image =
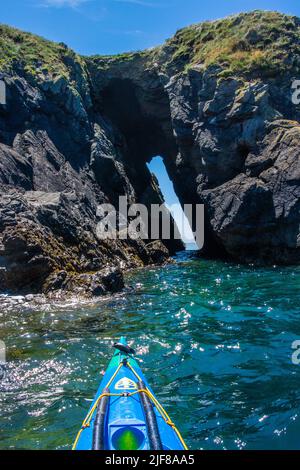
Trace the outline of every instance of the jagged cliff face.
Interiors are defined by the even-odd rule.
[[[87,60],[94,94],[103,110],[110,113],[112,118],[133,143],[128,157],[142,165],[155,153],[162,155],[181,203],[205,203],[206,223],[205,252],[212,256],[229,256],[238,261],[260,263],[298,263],[299,259],[300,190],[299,186],[300,164],[298,147],[299,139],[299,107],[292,103],[292,84],[298,75],[300,60],[300,19],[274,13],[253,12],[210,23],[196,25],[178,32],[172,39],[156,51],[112,59],[94,58]],[[131,119],[126,118],[126,110],[130,109]],[[131,98],[133,88],[135,101]]]
[[[255,12],[219,21],[186,28],[160,48],[141,53],[110,57],[80,58],[63,45],[56,45],[6,27],[1,28],[2,55],[0,65],[7,88],[7,106],[0,109],[0,122],[1,242],[2,286],[45,290],[89,284],[92,290],[104,292],[121,282],[119,273],[103,272],[108,267],[127,267],[163,261],[180,246],[176,241],[148,245],[141,241],[98,242],[95,232],[97,204],[104,202],[116,203],[119,195],[128,195],[129,202],[156,203],[163,201],[160,191],[145,164],[158,154],[162,156],[181,203],[204,203],[206,214],[206,237],[204,251],[211,256],[229,256],[238,261],[266,263],[294,263],[300,261],[299,238],[300,205],[299,108],[291,103],[291,86],[299,68],[300,20],[279,14]]]
[[[7,86],[7,104],[0,109],[0,284],[0,291],[35,292],[49,292],[60,290],[97,295],[115,291],[123,287],[122,272],[126,268],[166,262],[172,254],[184,247],[179,240],[152,241],[134,240],[99,240],[96,233],[98,205],[104,203],[111,203],[117,208],[119,196],[127,196],[128,203],[161,204],[163,199],[155,179],[145,166],[141,173],[128,158],[128,144],[126,138],[113,120],[100,110],[92,91],[90,74],[84,61],[63,45],[54,45],[38,38],[3,27],[2,34],[6,47],[2,61],[2,76]],[[26,54],[35,59],[32,65]]]

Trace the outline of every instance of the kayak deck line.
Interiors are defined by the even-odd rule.
[[[167,449],[168,450],[188,450],[183,438],[166,411],[153,394],[147,385],[141,371],[137,372],[138,366],[136,362],[131,356],[134,352],[127,344],[125,338],[121,338],[121,342],[115,347],[120,348],[118,353],[116,351],[105,375],[108,373],[110,368],[116,367],[115,371],[104,386],[100,385],[97,395],[78,433],[72,448],[72,450],[89,450],[91,446],[90,440],[92,435],[94,443],[94,432],[91,432],[92,424],[95,425],[95,414],[101,405],[104,398],[107,398],[111,406],[116,405],[115,401],[111,404],[110,399],[114,397],[118,399],[124,399],[128,405],[128,399],[137,397],[140,410],[136,410],[137,414],[145,416],[141,421],[140,415],[136,422],[132,422],[132,414],[126,405],[122,405],[126,412],[123,419],[115,419],[110,425],[113,430],[117,429],[116,435],[126,435],[128,443],[132,437],[135,445],[139,445],[134,441],[140,441],[144,443],[144,447],[146,450],[145,435],[145,428],[147,428],[146,436],[150,449],[154,450],[152,446],[161,446],[161,450]],[[159,417],[172,431],[174,435],[167,432],[167,443],[162,443],[164,436],[160,436],[160,431],[167,431],[163,429],[162,422],[157,423]],[[128,390],[118,393],[110,391],[110,388],[119,374],[121,378],[115,385],[115,389],[122,388]],[[136,383],[126,375],[127,368],[139,382]],[[113,415],[113,418],[120,418],[120,406]],[[89,438],[83,438],[83,433],[89,430]],[[114,446],[113,440],[108,441],[114,450],[119,448]],[[132,449],[126,446],[126,450],[137,450],[142,444],[140,443],[139,447]],[[100,437],[101,442],[105,442],[105,436]],[[108,414],[107,407],[110,406],[105,403],[106,414]],[[169,447],[170,444],[177,448]],[[104,426],[103,420],[100,426]],[[178,440],[176,445],[176,436]],[[135,391],[131,391],[134,387]],[[127,419],[129,415],[131,419]],[[105,383],[105,376],[103,380]],[[133,434],[136,432],[137,436]]]
[[[161,439],[157,421],[153,406],[150,398],[146,392],[146,386],[143,381],[139,381],[137,385],[140,393],[140,398],[142,407],[145,415],[145,419],[148,431],[149,439],[150,446],[151,450],[159,450],[163,449],[163,447]]]
[[[164,418],[166,423],[174,429],[180,440],[186,451],[188,449],[179,431],[176,426],[172,421],[163,407],[153,395],[148,388],[143,388],[145,389],[140,389],[134,392],[128,393],[113,393],[107,392],[100,395],[97,399],[95,403],[85,419],[74,443],[72,450],[76,450],[75,449],[81,433],[84,429],[90,426],[91,419],[101,400],[105,397],[131,397],[137,394],[142,394],[142,393],[146,394],[149,398],[154,403],[156,407],[161,413]],[[130,363],[126,364],[131,368]],[[119,365],[121,366],[124,364],[122,363]]]

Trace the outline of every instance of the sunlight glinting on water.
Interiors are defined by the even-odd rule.
[[[192,449],[299,449],[300,420],[299,415],[300,392],[298,387],[300,370],[291,360],[293,341],[299,337],[299,292],[300,268],[254,268],[224,263],[200,260],[186,252],[178,255],[178,263],[162,268],[149,268],[128,273],[127,284],[133,287],[125,294],[84,304],[62,303],[49,309],[39,299],[0,297],[1,337],[6,342],[8,362],[1,367],[0,406],[2,419],[0,448],[66,449],[70,447],[94,395],[112,353],[111,343],[124,334],[137,351],[137,357],[151,385]]]

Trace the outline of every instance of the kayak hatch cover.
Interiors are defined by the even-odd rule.
[[[109,364],[92,404],[73,445],[73,450],[187,450],[187,447],[175,425],[155,397],[147,381],[133,356],[134,352],[127,344],[126,340],[123,336],[119,343],[115,343],[116,350]]]

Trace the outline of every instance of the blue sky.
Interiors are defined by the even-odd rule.
[[[1,2],[1,22],[38,34],[59,42],[63,41],[78,52],[85,54],[110,54],[147,48],[160,44],[174,34],[176,30],[187,25],[204,20],[219,18],[234,13],[256,9],[277,10],[300,16],[300,0],[216,0],[212,2],[200,0],[10,0]]]

